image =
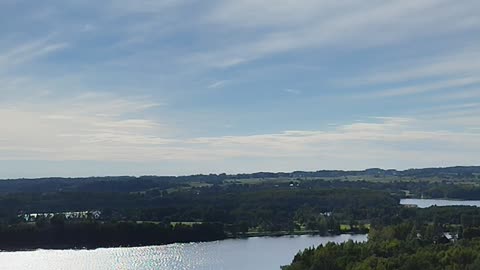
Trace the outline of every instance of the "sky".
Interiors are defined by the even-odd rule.
[[[60,176],[143,175],[182,175],[202,173],[227,173],[333,169],[398,168],[480,165],[480,1],[474,0],[366,0],[325,1],[321,0],[108,0],[59,0],[27,1],[1,0],[0,6],[0,178]]]

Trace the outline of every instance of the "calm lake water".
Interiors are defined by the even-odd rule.
[[[406,205],[416,205],[420,208],[427,208],[434,205],[439,206],[473,206],[480,207],[480,201],[476,200],[456,200],[436,199],[402,199],[399,204]]]
[[[330,237],[308,236],[263,237],[244,239],[233,239],[204,243],[172,244],[173,245],[130,248],[114,248],[91,250],[43,250],[23,252],[0,252],[0,270],[22,270],[26,269],[45,270],[131,270],[230,270],[279,270],[281,265],[289,264],[297,252],[306,248],[329,242],[344,242],[350,240],[361,242],[367,240],[367,235],[341,235]]]

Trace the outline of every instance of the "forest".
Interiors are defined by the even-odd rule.
[[[413,270],[462,269],[469,270],[480,269],[480,244],[478,223],[473,227],[459,228],[449,240],[444,233],[444,224],[434,222],[430,224],[404,223],[370,230],[368,243],[355,243],[351,241],[346,243],[340,244],[329,243],[315,248],[309,248],[297,254],[291,265],[282,267],[283,270],[396,270]]]
[[[480,219],[480,212],[474,207],[436,207],[422,209],[403,206],[399,204],[401,198],[443,198],[480,199],[480,187],[477,183],[480,175],[480,167],[451,167],[400,171],[392,170],[371,169],[363,171],[323,171],[311,172],[199,175],[177,177],[167,176],[67,178],[0,180],[0,249],[65,248],[89,248],[119,246],[136,246],[195,241],[209,241],[234,237],[294,234],[315,234],[328,235],[346,233],[370,233],[403,223],[414,223],[421,227],[437,221],[446,232],[465,228],[463,234],[469,236],[480,234],[476,226]],[[71,213],[84,213],[77,216]]]

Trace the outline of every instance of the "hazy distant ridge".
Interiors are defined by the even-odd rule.
[[[432,177],[447,178],[451,177],[460,178],[470,178],[480,176],[480,166],[457,166],[455,167],[411,169],[405,170],[384,169],[374,168],[358,171],[330,170],[309,171],[279,172],[275,173],[271,172],[261,172],[246,174],[236,174],[232,175],[224,174],[219,174],[180,176],[140,176],[142,177],[124,176],[89,177],[77,178],[62,178],[58,177],[31,179],[12,179],[0,181],[0,193],[27,192],[81,191],[135,192],[152,188],[166,188],[183,183],[196,182],[219,183],[225,180],[234,179],[269,178],[332,178],[351,176],[366,176],[388,177],[386,176],[421,178]]]

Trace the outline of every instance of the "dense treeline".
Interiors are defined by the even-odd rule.
[[[431,207],[426,209],[408,208],[401,208],[398,213],[393,214],[394,225],[385,226],[380,223],[374,223],[369,233],[369,241],[365,243],[356,243],[350,242],[342,244],[329,244],[315,248],[310,248],[298,254],[290,266],[283,267],[287,270],[385,270],[402,269],[407,270],[422,269],[480,269],[480,209],[476,207],[456,206],[448,207]]]
[[[294,231],[315,232],[322,234],[336,234],[342,231],[341,224],[351,225],[348,230],[352,232],[364,232],[369,231],[365,225],[370,220],[383,218],[387,213],[395,213],[399,209],[398,200],[387,192],[363,189],[349,189],[291,188],[289,184],[286,188],[253,188],[248,186],[208,187],[170,192],[126,193],[79,193],[61,192],[40,194],[36,193],[8,194],[0,198],[0,211],[3,217],[0,228],[0,249],[61,248],[88,248],[108,246],[131,246],[161,244],[175,242],[204,241],[222,239],[226,237],[245,236],[250,232],[278,232],[293,233]],[[76,211],[85,209],[100,209],[102,214],[97,220],[92,217],[85,219],[67,219],[60,213],[66,211]],[[28,212],[33,213],[34,220],[25,220],[23,214]],[[37,214],[46,212],[57,213],[53,217]],[[171,225],[180,222],[191,225]]]
[[[333,210],[336,204],[341,208],[346,208],[341,202],[343,194],[359,193],[351,195],[362,202],[375,197],[374,194],[385,194],[389,195],[383,205],[387,207],[397,204],[397,199],[405,196],[405,191],[409,191],[410,195],[414,194],[437,198],[445,197],[471,199],[480,199],[480,188],[469,185],[436,183],[412,182],[385,182],[320,180],[290,181],[296,185],[292,188],[290,182],[279,183],[271,182],[256,184],[239,184],[213,185],[175,189],[149,189],[138,192],[100,192],[76,191],[7,193],[0,196],[0,217],[13,216],[21,212],[54,212],[95,210],[105,210],[170,208],[170,213],[177,210],[172,208],[190,204],[194,202],[200,206],[207,206],[214,205],[214,201],[225,203],[227,208],[233,204],[247,204],[256,199],[267,196],[278,196],[278,202],[289,200],[293,197],[301,197],[302,194],[317,193],[321,196],[329,196],[325,190],[333,190],[339,199],[332,198],[314,206],[320,210],[328,211]],[[203,219],[206,215],[205,213],[181,218]],[[351,203],[351,199],[347,198],[346,203]],[[212,208],[219,208],[217,205]],[[158,216],[154,219],[158,220]]]
[[[222,224],[214,223],[206,223],[186,225],[182,224],[177,224],[173,226],[169,224],[155,223],[113,222],[99,222],[93,221],[71,222],[65,221],[61,215],[58,215],[49,220],[40,220],[33,224],[27,224],[23,223],[7,226],[0,227],[0,250],[16,250],[44,248],[52,249],[73,248],[87,248],[131,246],[158,245],[179,242],[208,241],[220,240],[226,238]]]
[[[340,181],[342,178],[354,176],[366,179],[377,178],[388,178],[390,183],[392,180],[419,179],[426,180],[433,178],[446,180],[459,181],[464,179],[471,180],[476,180],[480,179],[480,166],[473,166],[469,167],[428,168],[424,169],[413,169],[401,171],[395,170],[371,169],[359,171],[323,170],[314,172],[298,171],[287,173],[275,173],[263,172],[248,174],[238,174],[234,175],[222,174],[195,175],[187,176],[153,176],[131,177],[127,176],[109,177],[67,178],[18,179],[12,180],[0,180],[0,193],[7,193],[30,192],[36,193],[65,191],[63,192],[129,192],[142,191],[150,189],[165,189],[182,187],[194,182],[201,183],[218,184],[231,180],[254,179],[319,179],[323,178],[328,179],[335,178]]]
[[[334,181],[316,180],[300,182],[292,189],[288,181],[282,184],[268,183],[256,184],[252,185],[240,184],[217,185],[175,189],[150,189],[139,192],[74,192],[68,191],[39,193],[35,192],[11,193],[0,195],[0,222],[7,217],[11,218],[21,213],[57,212],[95,210],[101,210],[105,212],[127,217],[141,216],[134,219],[160,221],[166,218],[185,220],[212,218],[213,212],[233,212],[232,205],[239,206],[246,204],[255,204],[248,209],[255,209],[258,205],[252,201],[265,197],[278,196],[278,203],[299,197],[303,194],[316,193],[322,196],[332,197],[324,190],[333,190],[339,199],[333,198],[315,204],[316,211],[328,211],[348,207],[342,202],[351,203],[354,198],[363,202],[375,197],[377,193],[387,197],[385,203],[381,203],[382,207],[391,207],[399,203],[397,199],[405,196],[405,189],[414,194],[437,198],[444,197],[470,199],[480,199],[480,188],[457,184],[402,182],[389,183],[361,181]],[[375,207],[366,213],[360,214],[353,210],[348,215],[352,218],[358,219],[362,214],[366,218],[370,218],[370,212],[379,210]],[[352,199],[343,200],[343,194],[349,195],[354,192]],[[195,212],[190,208],[189,204],[194,204],[195,208],[206,207]],[[268,202],[270,210],[276,207],[272,203]],[[228,216],[223,219],[214,221],[228,221]],[[298,208],[299,204],[293,204]],[[143,209],[152,209],[147,211]]]
[[[75,179],[54,178],[0,181],[0,246],[13,248],[30,247],[28,243],[40,247],[62,246],[79,247],[156,244],[177,241],[197,241],[239,236],[300,233],[336,234],[344,232],[367,233],[371,225],[375,228],[408,222],[419,224],[441,222],[445,228],[463,228],[462,235],[473,237],[480,234],[480,213],[474,207],[416,209],[399,206],[399,199],[405,197],[421,197],[480,198],[480,190],[475,181],[480,173],[480,167],[454,167],[446,168],[399,171],[391,170],[371,169],[363,171],[328,171],[281,173],[262,173],[233,175],[219,174],[172,177],[167,176],[79,178]],[[101,214],[85,218],[70,218],[68,212],[86,212]],[[59,226],[52,217],[63,216],[69,217]],[[127,229],[134,233],[132,239],[122,235]],[[180,227],[172,226],[178,222],[195,226]],[[84,235],[84,237],[71,237],[68,243],[69,235]]]
[[[0,247],[12,249],[39,247],[85,247],[157,244],[184,241],[214,240],[224,237],[246,236],[252,232],[283,232],[287,233],[304,232],[326,234],[335,234],[345,232],[367,233],[369,225],[375,228],[406,222],[417,224],[442,223],[442,229],[456,230],[461,226],[463,235],[470,237],[480,235],[480,209],[473,207],[434,207],[426,209],[408,208],[399,205],[398,198],[387,192],[377,190],[338,188],[333,189],[310,187],[302,189],[288,185],[284,188],[253,187],[248,186],[206,187],[179,191],[168,193],[157,192],[137,194],[107,193],[82,193],[10,194],[8,200],[0,201],[2,211],[12,211],[10,220],[5,219],[0,231]],[[68,220],[58,214],[52,218],[39,216],[34,220],[25,220],[17,215],[19,209],[40,210],[72,211],[85,206],[92,207],[100,207],[102,214],[99,219],[77,220]],[[191,226],[178,227],[170,225],[182,222]],[[135,235],[129,238],[123,234]],[[200,230],[210,228],[210,232]]]
[[[425,190],[421,193],[425,196],[431,198],[450,198],[470,200],[476,200],[480,199],[480,187],[472,184],[468,185],[458,185],[450,183],[451,184],[431,184],[429,188],[423,189]]]
[[[412,223],[405,223],[393,226],[371,230],[369,237],[369,241],[365,243],[357,243],[349,242],[342,244],[335,244],[331,243],[317,248],[310,248],[296,255],[291,265],[282,268],[286,270],[404,270],[413,270],[462,269],[469,270],[480,269],[480,239],[454,234],[454,241],[447,239],[443,233],[444,226],[434,222],[433,224],[419,226]]]
[[[205,187],[205,188],[172,192],[158,192],[127,194],[119,193],[81,193],[11,194],[0,197],[0,218],[3,217],[3,223],[16,223],[20,221],[19,213],[43,213],[48,212],[58,213],[69,211],[100,210],[102,214],[100,220],[105,221],[153,221],[166,223],[187,221],[192,222],[218,222],[226,225],[235,232],[241,227],[254,228],[260,231],[288,231],[304,229],[317,230],[315,223],[336,223],[327,229],[334,230],[340,222],[348,223],[353,220],[365,220],[378,219],[398,208],[398,199],[387,192],[361,189],[322,189],[318,188],[306,189],[287,188],[261,189],[245,187],[225,188]]]

